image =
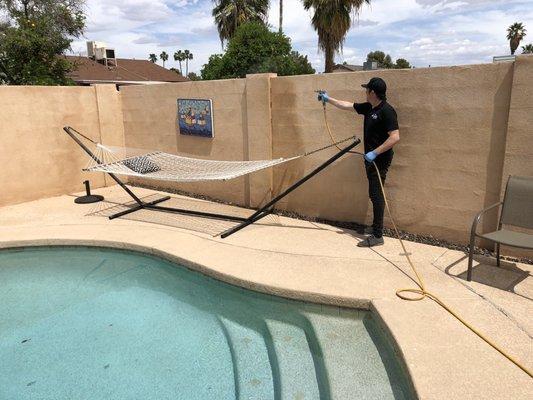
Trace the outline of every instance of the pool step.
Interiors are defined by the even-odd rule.
[[[379,352],[378,347],[387,345],[380,342],[380,335],[375,324],[368,316],[363,319],[355,310],[338,310],[338,315],[333,312],[328,315],[323,309],[322,313],[304,312],[303,314],[312,327],[322,354],[322,359],[327,372],[330,395],[331,399],[407,399],[405,389],[401,385],[402,379],[397,370],[389,368],[388,376],[382,362],[391,364],[390,355],[386,352]],[[382,381],[391,380],[391,386],[383,385]],[[369,330],[376,332],[373,339],[369,334]]]
[[[223,317],[219,317],[220,322],[227,339],[233,361],[233,369],[235,377],[236,399],[243,400],[253,400],[274,399],[274,386],[272,372],[268,354],[268,350],[263,337],[259,329],[244,326]]]
[[[315,365],[307,337],[303,329],[296,325],[276,320],[266,319],[266,325],[268,330],[265,336],[265,341],[272,351],[271,360],[274,370],[274,378],[278,377],[277,398],[282,399],[316,399],[323,398],[320,392],[315,369]]]

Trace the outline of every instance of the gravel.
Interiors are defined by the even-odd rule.
[[[402,240],[441,247],[464,252],[468,254],[469,250],[469,245],[454,243],[437,238],[431,235],[421,235],[399,230],[400,235]],[[322,223],[341,228],[353,230],[358,233],[362,234],[367,226],[354,222],[343,222],[305,216],[294,212],[282,210],[273,209],[272,214],[313,222]],[[226,202],[215,199],[208,196],[191,193],[175,189],[167,189],[163,190],[154,186],[137,183],[129,183],[133,186],[176,194],[198,199],[205,200],[221,204],[239,206],[230,202]],[[500,259],[515,262],[529,264],[533,265],[533,259],[521,257],[511,257],[502,255]],[[496,253],[483,248],[475,247],[474,254],[490,257],[496,257]],[[383,235],[387,237],[396,238],[395,230],[388,228],[384,228]]]

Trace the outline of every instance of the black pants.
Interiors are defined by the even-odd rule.
[[[373,206],[373,222],[372,227],[374,236],[379,238],[382,237],[383,231],[383,223],[385,207],[385,200],[381,188],[376,169],[373,164],[365,161],[365,165],[369,186],[369,197]],[[376,162],[382,182],[385,183],[386,175],[392,160],[392,157]]]

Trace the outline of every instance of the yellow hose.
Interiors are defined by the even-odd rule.
[[[376,170],[382,192],[385,202],[387,213],[392,223],[394,230],[403,250],[403,254],[406,258],[412,270],[416,276],[416,282],[419,288],[412,288],[400,289],[396,291],[396,295],[403,300],[412,301],[420,301],[427,297],[434,301],[452,315],[475,334],[513,363],[531,377],[533,377],[533,373],[513,357],[506,352],[478,330],[462,318],[458,314],[435,295],[425,289],[425,285],[423,280],[414,265],[408,253],[402,240],[390,210],[380,173],[375,162],[371,162]],[[332,142],[335,143],[336,141],[330,129],[327,117],[326,108],[326,104],[323,102],[323,109],[325,125],[328,133]],[[405,293],[412,293],[418,295],[414,297],[406,296]],[[363,156],[364,154],[356,152],[351,152]],[[335,146],[340,150],[343,150],[337,145]]]

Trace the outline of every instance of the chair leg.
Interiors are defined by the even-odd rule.
[[[472,279],[472,274],[473,258],[473,254],[475,243],[475,236],[476,235],[472,234],[470,240],[469,253],[468,264],[467,277],[467,281],[471,281]]]
[[[497,243],[496,246],[497,265],[499,268],[500,266],[500,243]]]

